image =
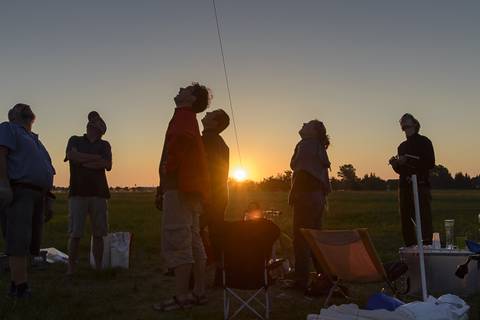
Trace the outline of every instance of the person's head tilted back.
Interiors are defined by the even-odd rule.
[[[220,133],[222,132],[229,126],[230,122],[230,118],[226,112],[222,109],[218,109],[211,112],[207,112],[203,119],[202,118],[202,123],[205,131]]]
[[[180,89],[177,95],[174,99],[177,107],[191,107],[195,113],[200,113],[204,111],[209,107],[211,99],[211,94],[209,89],[205,86],[201,85],[197,83],[193,83],[193,84],[187,87]]]
[[[408,113],[406,113],[401,117],[400,122],[399,120],[402,130],[403,131],[404,131],[406,136],[408,137],[412,136],[420,131],[420,127],[421,127],[419,122],[412,114]]]
[[[320,121],[315,119],[308,122],[309,123],[304,123],[299,133],[302,138],[303,139],[310,138],[314,138],[319,140],[323,146],[327,149],[330,144],[330,140],[328,135],[327,134],[325,125]]]

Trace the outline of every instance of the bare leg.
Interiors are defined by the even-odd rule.
[[[184,264],[186,265],[182,265],[175,268],[175,284],[176,288],[175,293],[177,299],[182,300],[189,298],[189,282],[192,269],[192,264]]]
[[[97,271],[102,269],[102,264],[104,248],[104,244],[103,237],[93,237],[93,254],[95,262],[96,267]]]
[[[71,275],[75,272],[78,259],[78,255],[80,240],[80,238],[76,238],[70,237],[69,241],[68,252],[69,257],[67,275]]]
[[[205,280],[206,274],[206,260],[202,259],[194,263],[193,267],[194,277],[194,284],[193,293],[197,296],[201,297],[201,296],[205,295],[206,279]]]
[[[27,281],[27,268],[26,257],[24,256],[10,256],[9,259],[9,263],[11,275],[11,279],[15,284],[16,285],[24,283],[28,282]]]

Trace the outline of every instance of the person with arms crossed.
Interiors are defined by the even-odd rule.
[[[82,136],[72,136],[67,144],[65,161],[69,161],[70,172],[69,205],[69,242],[68,246],[69,256],[67,275],[72,275],[76,271],[79,255],[79,244],[84,232],[86,217],[89,215],[93,234],[92,248],[96,270],[101,269],[104,247],[103,237],[108,234],[108,200],[110,196],[109,188],[105,172],[112,170],[112,158],[111,147],[108,141],[103,140],[102,136],[106,133],[107,127],[104,121],[96,111],[88,113],[88,122],[86,128],[86,133]]]

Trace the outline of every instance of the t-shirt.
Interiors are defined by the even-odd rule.
[[[70,167],[70,185],[69,196],[110,198],[110,194],[106,176],[106,169],[93,169],[87,168],[71,160],[66,156],[64,161],[69,161]],[[107,141],[100,139],[96,141],[92,142],[85,136],[73,136],[69,139],[66,150],[67,155],[74,147],[80,153],[99,155],[105,160],[110,161],[112,160],[111,146]]]
[[[16,182],[28,183],[47,190],[51,189],[53,185],[53,178],[55,171],[52,165],[50,156],[45,148],[39,139],[37,134],[27,131],[24,127],[18,124],[9,122],[4,122],[0,124],[0,145],[5,147],[9,150],[7,158],[7,172],[10,180]]]
[[[206,153],[210,182],[210,186],[211,202],[223,204],[226,206],[226,202],[228,201],[228,183],[229,161],[229,148],[223,139],[219,134],[214,132],[204,131],[202,137]]]
[[[176,189],[182,192],[196,194],[200,195],[204,201],[208,201],[210,190],[206,156],[195,113],[190,107],[177,107],[167,129],[160,167],[162,191]]]

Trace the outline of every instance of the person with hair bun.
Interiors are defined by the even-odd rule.
[[[400,175],[399,186],[399,203],[401,218],[401,228],[405,246],[417,245],[416,234],[416,229],[414,224],[415,218],[415,214],[413,194],[411,182],[411,177],[414,173],[417,176],[422,230],[423,244],[431,244],[433,231],[431,207],[431,188],[429,179],[430,171],[435,165],[435,160],[434,149],[431,141],[426,137],[419,134],[420,127],[420,123],[413,115],[406,113],[401,118],[399,122],[402,130],[405,134],[406,140],[399,145],[397,152],[397,156],[392,157],[389,162],[395,172]]]
[[[307,244],[300,231],[301,228],[322,229],[323,214],[326,207],[326,197],[331,191],[329,176],[328,172],[330,165],[327,149],[330,145],[330,141],[323,123],[318,120],[312,120],[304,124],[299,132],[301,140],[296,146],[290,165],[293,172],[292,179],[292,185],[289,197],[289,203],[293,208],[293,233],[294,237],[293,241],[295,258],[295,287],[301,290],[305,290],[308,284],[310,263],[312,256],[311,252]],[[317,272],[321,272],[320,267],[316,265]]]

